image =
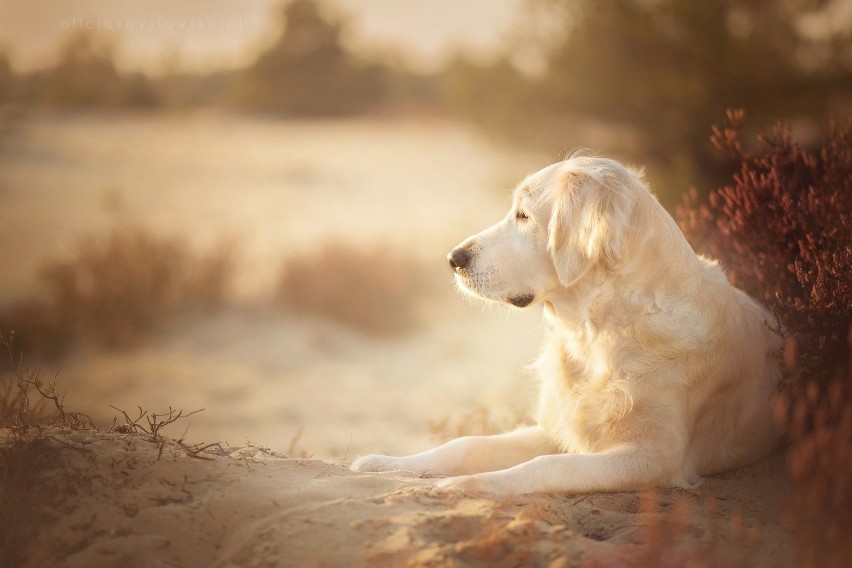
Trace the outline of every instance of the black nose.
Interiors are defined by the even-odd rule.
[[[457,248],[448,253],[448,260],[450,265],[453,270],[463,269],[469,261],[470,257],[469,252],[463,248]]]

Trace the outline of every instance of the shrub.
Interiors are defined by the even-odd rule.
[[[33,299],[10,306],[0,312],[0,326],[17,330],[18,347],[30,354],[33,349],[44,355],[59,355],[73,342],[89,342],[107,348],[126,347],[171,320],[219,307],[226,299],[234,272],[232,249],[221,248],[205,254],[197,252],[181,240],[156,235],[142,227],[115,228],[104,237],[85,239],[68,259],[47,261],[42,270],[41,279],[46,291],[45,297]]]
[[[401,251],[395,251],[386,246],[369,249],[360,249],[344,243],[331,242],[324,245],[316,252],[294,257],[286,261],[283,267],[276,294],[278,303],[286,309],[295,313],[328,318],[375,335],[385,335],[412,331],[421,321],[421,305],[427,294],[426,272],[418,261]]]
[[[679,211],[680,225],[699,251],[721,260],[733,283],[764,302],[781,323],[786,340],[784,359],[787,375],[777,409],[778,420],[787,428],[791,443],[787,458],[793,486],[788,509],[797,529],[801,565],[838,565],[852,557],[852,548],[846,534],[852,521],[852,370],[852,286],[849,281],[852,264],[852,121],[832,126],[819,148],[803,149],[793,142],[790,128],[779,124],[770,132],[757,136],[761,147],[755,152],[746,151],[738,133],[744,114],[730,111],[727,126],[714,129],[713,144],[731,154],[740,164],[732,184],[712,191],[706,203],[699,204],[694,190]]]
[[[728,127],[714,130],[713,143],[726,150],[741,164],[733,184],[713,191],[708,202],[697,207],[694,191],[680,211],[681,227],[701,251],[721,260],[735,284],[764,302],[784,325],[797,361],[792,382],[803,385],[808,378],[826,385],[838,366],[848,364],[850,354],[848,336],[852,319],[852,288],[849,270],[852,265],[852,121],[841,127],[833,126],[823,146],[815,151],[803,150],[793,143],[790,129],[780,124],[770,133],[757,136],[765,149],[757,154],[744,151],[737,130],[743,118],[743,112],[730,112]]]

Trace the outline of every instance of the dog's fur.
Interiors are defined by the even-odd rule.
[[[603,157],[575,156],[530,175],[516,190],[511,212],[496,225],[466,240],[450,254],[459,287],[481,298],[517,305],[542,304],[549,334],[536,368],[542,384],[534,426],[495,436],[463,437],[419,454],[403,457],[368,455],[353,462],[353,471],[404,470],[451,475],[438,486],[502,495],[539,492],[621,491],[663,485],[692,486],[704,476],[748,465],[767,455],[778,445],[780,435],[772,420],[770,402],[779,382],[781,341],[774,321],[763,307],[730,284],[716,263],[696,255],[672,219],[647,188],[642,174]]]

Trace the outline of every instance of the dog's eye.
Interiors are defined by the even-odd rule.
[[[529,218],[527,214],[522,210],[518,209],[515,216],[516,220],[526,220]]]

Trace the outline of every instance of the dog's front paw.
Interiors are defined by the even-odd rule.
[[[384,472],[395,471],[405,469],[402,458],[390,456],[371,454],[356,459],[350,466],[350,470],[354,472]]]
[[[505,498],[517,493],[500,481],[500,479],[492,474],[476,474],[448,478],[440,481],[435,486],[442,491],[458,491],[468,495],[476,495],[494,498]]]

